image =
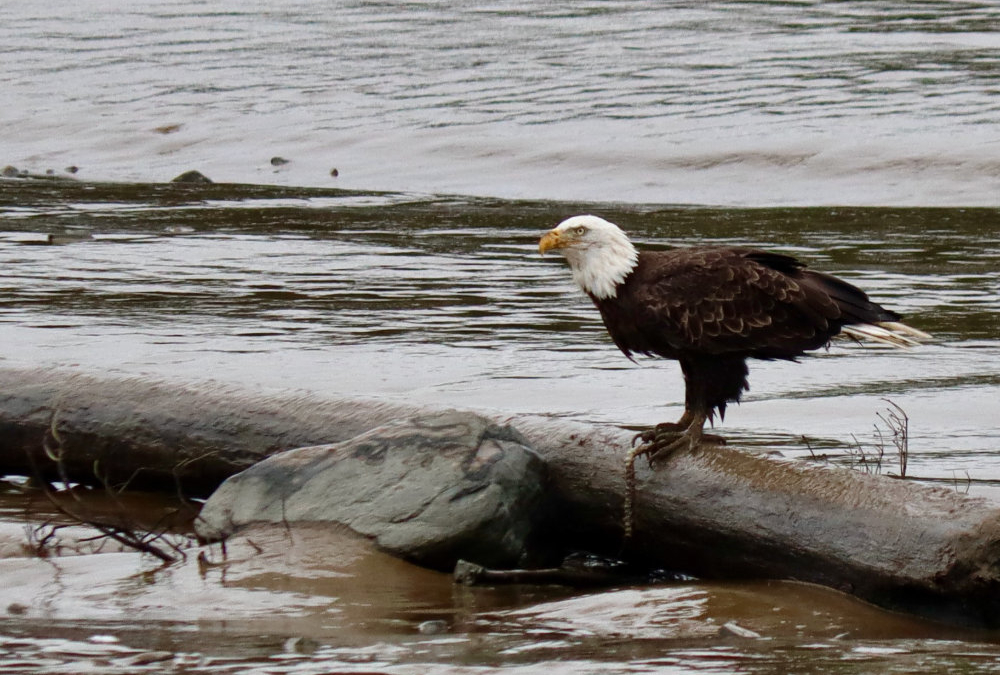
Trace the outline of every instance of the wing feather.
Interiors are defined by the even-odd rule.
[[[744,353],[765,358],[794,358],[805,350],[820,347],[839,331],[841,314],[838,303],[802,272],[804,266],[793,258],[750,249],[712,248],[642,253],[639,259],[639,265],[619,294],[619,318],[631,319],[636,324],[624,335],[615,336],[614,320],[604,318],[616,341],[625,352],[653,353],[674,358],[678,352],[691,351],[709,354]]]

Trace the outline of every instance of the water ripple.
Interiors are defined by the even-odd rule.
[[[916,8],[906,2],[632,2],[572,6],[511,0],[484,7],[451,3],[344,2],[333,11],[311,0],[283,4],[281,10],[251,11],[231,2],[175,0],[107,15],[70,7],[56,16],[33,3],[12,4],[0,29],[0,52],[7,65],[0,77],[7,99],[0,121],[11,132],[10,161],[66,161],[119,175],[123,158],[133,176],[168,178],[186,168],[178,163],[206,163],[242,181],[292,180],[302,184],[329,184],[330,164],[350,167],[340,181],[356,187],[547,196],[594,194],[606,199],[716,203],[798,203],[809,202],[996,203],[996,176],[980,165],[992,156],[983,145],[998,144],[1000,65],[994,34],[1000,11],[994,4],[930,1]],[[748,157],[781,157],[783,146],[794,146],[791,156],[808,156],[793,173],[781,170],[789,161],[761,165],[776,171],[762,190],[760,173]],[[246,142],[249,136],[296,153],[296,162],[278,172],[267,163],[268,150]],[[722,176],[711,167],[690,171],[721,145],[730,147],[736,159]],[[878,161],[904,159],[915,154],[917,163],[900,182]],[[832,167],[861,176],[848,190],[823,173]],[[684,157],[689,169],[681,174],[657,172],[658,161]],[[936,170],[938,187],[906,188]],[[552,180],[553,163],[574,179]],[[606,175],[610,165],[621,175],[612,184]],[[587,160],[588,151],[604,159],[599,165]]]

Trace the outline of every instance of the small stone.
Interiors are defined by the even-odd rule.
[[[458,560],[453,573],[453,580],[457,583],[465,585],[476,585],[485,574],[487,568],[465,560]]]
[[[740,626],[734,622],[728,622],[719,628],[718,634],[722,637],[734,637],[746,639],[758,639],[762,637],[760,634],[752,630]]]
[[[7,606],[7,610],[8,614],[15,615],[22,615],[28,612],[28,606],[16,602],[13,602]]]
[[[15,166],[7,165],[0,171],[0,175],[8,178],[17,177],[21,174]]]
[[[79,167],[78,167],[74,165],[70,165],[63,170],[67,173],[74,174],[75,174],[79,171]]]
[[[195,170],[191,170],[183,173],[174,178],[171,182],[176,183],[203,184],[211,184],[213,181],[200,172]]]
[[[443,620],[429,620],[420,623],[417,627],[418,632],[425,635],[439,635],[447,632],[449,627],[447,622]]]
[[[333,177],[337,177],[339,176],[339,172],[337,168],[332,168],[329,174]]]
[[[280,166],[288,164],[289,160],[286,159],[279,156],[275,156],[270,159],[270,164],[273,166]]]
[[[169,134],[174,133],[180,130],[182,126],[181,124],[171,124],[154,128],[154,131],[161,134]]]

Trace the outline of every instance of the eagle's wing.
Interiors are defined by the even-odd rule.
[[[824,279],[839,280],[803,270],[804,265],[791,257],[752,249],[710,248],[644,253],[640,259],[640,273],[629,287],[629,302],[648,345],[668,343],[671,351],[692,351],[709,354],[742,352],[765,358],[793,358],[806,350],[820,347],[839,331],[843,314],[841,307],[828,291]],[[843,282],[839,282],[844,288],[859,292],[866,303],[868,299],[862,292]]]

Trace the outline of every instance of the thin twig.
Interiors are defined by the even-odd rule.
[[[116,524],[92,517],[85,517],[71,509],[61,500],[56,498],[35,459],[34,455],[29,448],[26,453],[30,468],[41,488],[42,493],[56,511],[72,521],[90,526],[107,538],[116,541],[126,547],[152,555],[165,563],[172,563],[178,559],[153,542],[163,542],[176,551],[178,547],[160,534],[149,541],[146,535],[142,535]],[[58,409],[52,411],[47,437],[43,439],[43,449],[47,457],[54,462],[60,480],[73,499],[78,504],[83,505],[82,499],[72,487],[64,461],[64,444],[57,427]],[[122,512],[127,512],[107,480],[95,475],[103,484],[105,489]],[[53,442],[49,443],[49,436]]]

